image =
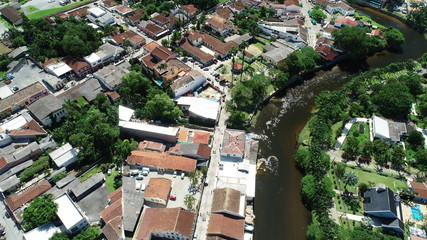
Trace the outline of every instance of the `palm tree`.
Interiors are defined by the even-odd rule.
[[[239,45],[240,50],[241,48],[242,54],[242,58],[241,56],[242,62],[242,69],[244,69],[244,61],[245,63],[244,59],[246,51],[246,48],[250,45],[246,42],[247,41],[243,42]],[[242,81],[243,73],[243,72],[242,70],[240,81]]]
[[[346,189],[347,185],[353,186],[357,184],[359,179],[358,178],[357,174],[353,171],[349,171],[349,172],[344,173],[343,178],[345,184],[344,189]]]
[[[184,199],[184,203],[188,210],[193,210],[196,199],[192,196],[193,195],[188,194],[186,195],[185,195]]]
[[[236,47],[232,47],[230,51],[233,56],[232,59],[232,83],[234,80],[234,72],[233,70],[235,62],[235,56],[238,51],[238,48]]]

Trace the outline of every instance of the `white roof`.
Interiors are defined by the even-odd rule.
[[[177,99],[178,106],[179,105],[190,105],[189,112],[202,117],[206,119],[209,119],[216,120],[219,112],[220,105],[218,101],[212,101],[204,98],[188,97],[181,97]]]
[[[62,195],[53,201],[58,204],[58,207],[57,214],[60,219],[66,228],[66,229],[70,229],[71,228],[82,220],[83,218],[82,214],[79,211],[70,198],[66,193]]]
[[[179,128],[171,127],[164,127],[150,124],[133,122],[125,121],[119,121],[119,126],[124,128],[137,130],[147,132],[151,132],[166,135],[172,136],[176,136],[178,134]]]
[[[91,8],[88,10],[90,14],[97,18],[98,18],[105,14],[106,12],[100,8],[98,7],[93,7],[95,8]]]
[[[123,106],[121,105],[119,105],[119,120],[128,121],[130,120],[134,112],[134,110]]]
[[[27,120],[21,115],[12,120],[7,122],[0,126],[0,131],[9,130],[13,130],[18,129],[23,126],[23,125],[27,123]]]
[[[54,161],[58,167],[61,167],[65,165],[69,165],[71,160],[74,159],[73,161],[74,161],[78,154],[77,153],[71,145],[70,143],[67,143],[62,146],[51,152],[49,155]]]
[[[13,95],[13,93],[7,85],[3,85],[5,86],[0,87],[0,99],[3,99],[11,95]]]
[[[88,25],[95,29],[98,29],[99,27],[99,26],[93,23],[88,23]]]
[[[97,54],[93,53],[91,55],[84,57],[85,60],[90,63],[94,63],[100,60],[101,60],[101,56],[100,58]]]
[[[47,68],[54,73],[58,77],[68,72],[72,71],[72,70],[68,65],[63,62],[59,62],[59,63],[49,65]]]
[[[380,135],[386,138],[390,138],[388,123],[387,121],[379,117],[375,116],[373,116],[373,126],[374,134],[376,135]]]
[[[24,234],[24,239],[27,240],[49,240],[55,233],[60,232],[61,232],[59,228],[55,226],[52,222],[49,222],[30,231]]]
[[[220,168],[218,173],[219,179],[217,187],[219,188],[228,186],[234,188],[239,189],[243,193],[244,193],[249,197],[255,197],[256,170],[256,165],[250,163],[247,159],[242,162],[237,163],[233,162],[220,161],[220,164],[222,164],[222,169]],[[239,171],[240,168],[241,170],[243,165],[247,170],[248,172]],[[237,186],[239,185],[244,185],[241,187]]]

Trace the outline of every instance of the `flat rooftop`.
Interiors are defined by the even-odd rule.
[[[57,214],[60,219],[66,228],[69,229],[72,227],[84,218],[82,214],[80,212],[67,194],[63,194],[53,201],[58,204],[58,207]]]

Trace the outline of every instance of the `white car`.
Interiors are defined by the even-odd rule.
[[[181,173],[181,179],[184,179],[185,175],[185,173]]]
[[[177,172],[175,170],[173,173],[173,178],[176,178],[177,174]]]

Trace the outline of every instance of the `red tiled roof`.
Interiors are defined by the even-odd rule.
[[[143,18],[144,9],[139,9],[135,11],[128,16],[128,19],[133,22],[136,21],[141,20],[142,16]]]
[[[166,148],[166,146],[164,144],[157,142],[145,140],[141,142],[140,142],[138,146],[138,149],[145,150],[149,150],[153,151],[164,152]]]
[[[226,216],[222,214],[212,213],[209,223],[207,233],[207,235],[219,236],[234,239],[243,239],[244,233],[244,219],[234,218]]]
[[[119,4],[113,0],[106,0],[102,2],[104,3],[103,4],[108,7],[111,8],[109,7],[113,7]]]
[[[121,6],[114,8],[118,11],[123,14],[130,13],[132,10],[133,12],[133,9],[127,6],[123,5]]]
[[[172,187],[172,181],[168,179],[164,178],[151,178],[149,181],[148,185],[144,193],[144,198],[159,198],[166,201],[168,200],[170,191]]]
[[[136,44],[141,44],[139,43],[145,44],[145,39],[141,36],[134,32],[130,30],[125,32],[124,32],[111,38],[110,40],[115,42],[116,44],[121,45],[126,39]]]
[[[414,182],[410,182],[411,185],[414,190],[414,192],[418,194],[417,197],[424,198],[422,199],[427,199],[427,187],[425,183]]]
[[[114,101],[120,98],[121,97],[116,91],[112,91],[110,92],[105,92],[106,95],[110,97],[112,101]]]
[[[123,221],[121,217],[116,217],[105,225],[102,229],[102,232],[104,236],[105,236],[107,240],[115,240],[123,238],[122,233],[123,226],[122,228],[123,222]]]
[[[180,130],[179,132],[178,141],[181,142],[186,142],[188,138],[188,130]],[[196,138],[194,135],[193,141],[193,143],[195,138]]]
[[[68,65],[74,72],[78,72],[82,69],[90,66],[86,61],[74,58],[75,57],[65,57],[61,59],[63,60],[62,61]]]
[[[213,50],[218,53],[218,54],[223,55],[230,51],[232,47],[236,47],[239,45],[238,44],[232,41],[225,43],[209,34],[196,32],[190,32],[188,36],[188,39],[192,41],[197,40],[195,39],[201,38],[205,45],[207,45]]]
[[[88,13],[88,9],[90,8],[86,7],[83,7],[68,13],[68,15],[71,15],[75,17],[82,17],[87,15]]]
[[[222,18],[227,19],[231,18],[234,15],[230,8],[225,7],[220,9],[219,9],[215,12],[216,14],[217,15]]]
[[[316,47],[315,51],[320,52],[321,52],[321,54],[327,55],[331,49],[332,48],[327,45],[322,45],[317,47]]]
[[[108,195],[108,198],[112,201],[110,202],[115,202],[120,199],[122,198],[122,187],[121,187],[117,189],[113,192]]]
[[[245,6],[243,2],[239,0],[237,1],[236,1],[230,5],[230,8],[232,8],[240,12],[240,11],[244,10]]]
[[[197,155],[198,155],[206,159],[209,159],[211,155],[211,147],[210,147],[206,144],[199,144],[198,151],[197,150]]]
[[[122,206],[122,202],[123,201],[119,200],[112,203],[112,204],[108,206],[99,213],[101,219],[106,223],[117,217],[119,217],[123,215]]]
[[[183,5],[182,4],[181,9],[185,12],[190,16],[193,16],[197,11],[198,10],[193,4],[189,4],[187,5]]]
[[[132,151],[130,156],[127,158],[127,162],[133,164],[137,164],[156,167],[159,168],[178,170],[189,172],[193,171],[196,167],[196,160],[189,158],[169,155],[168,153],[149,152],[143,151]]]
[[[139,230],[136,237],[137,240],[149,240],[151,233],[164,232],[175,232],[187,238],[190,238],[193,230],[193,226],[195,221],[195,213],[186,210],[182,208],[147,208],[140,224]]]
[[[0,169],[4,169],[2,168],[5,167],[7,164],[7,162],[5,158],[4,157],[0,157]]]
[[[245,132],[241,130],[226,129],[225,131],[224,129],[224,138],[223,142],[222,151],[223,153],[232,154],[238,154],[242,155],[244,154],[245,146]]]
[[[231,21],[230,21],[217,15],[214,16],[206,20],[206,24],[210,25],[218,29],[220,29],[222,30],[227,28],[234,25],[233,24]]]
[[[43,135],[47,134],[45,130],[34,120],[31,120],[31,121],[23,125],[20,129],[14,130],[9,131],[8,135],[16,136],[19,135]]]
[[[145,49],[149,52],[151,53],[155,48],[160,47],[160,46],[157,42],[153,41],[154,42],[151,42],[147,44],[144,46],[142,47]]]
[[[193,142],[194,143],[209,144],[209,142],[211,134],[209,132],[197,131],[194,133]]]
[[[344,18],[337,18],[336,20],[335,18],[335,23],[339,23],[346,24],[352,26],[357,26],[357,22],[354,21],[350,19]]]
[[[286,6],[295,5],[299,6],[299,1],[297,0],[285,0],[284,3]]]
[[[25,190],[24,192],[18,193],[13,194],[7,197],[5,201],[9,208],[13,211],[17,209],[23,205],[30,202],[31,201],[35,198],[47,191],[51,188],[50,184],[47,180],[43,180],[38,183]]]
[[[241,70],[243,67],[244,66],[240,63],[235,63],[233,66],[233,70]]]
[[[150,69],[154,69],[154,67],[158,64],[154,62],[153,63],[154,57],[152,55],[148,55],[140,59],[146,67]]]
[[[165,30],[164,28],[157,25],[158,24],[148,23],[145,27],[146,29],[155,34],[157,34]]]
[[[181,45],[181,49],[182,48],[192,55],[204,62],[207,63],[213,60],[214,58],[215,57],[207,53],[192,45],[187,41],[186,41]]]
[[[165,61],[176,56],[176,54],[165,47],[163,46],[158,46],[150,53],[160,59]]]

